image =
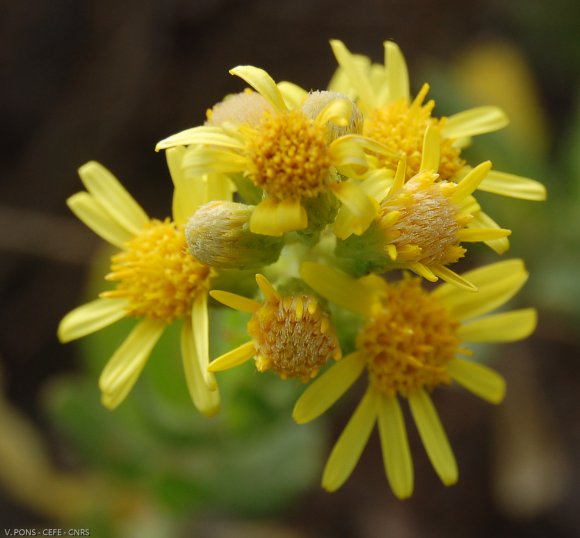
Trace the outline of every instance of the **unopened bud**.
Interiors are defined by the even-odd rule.
[[[211,109],[207,111],[207,125],[220,126],[226,123],[237,125],[247,124],[256,127],[260,122],[265,112],[272,112],[272,107],[264,97],[258,93],[249,90],[243,92],[227,96],[225,99],[218,103]]]
[[[254,206],[226,201],[212,201],[200,207],[188,222],[185,231],[189,252],[199,261],[212,267],[226,269],[255,269],[275,262],[278,258],[283,245],[281,238],[255,234],[249,231],[249,222]]]
[[[361,134],[363,130],[364,117],[360,110],[353,101],[341,93],[329,91],[312,91],[307,97],[302,106],[302,112],[311,119],[315,119],[325,106],[336,99],[343,99],[352,103],[352,112],[349,124],[345,126],[339,126],[329,121],[326,127],[327,142],[329,143],[342,136],[349,134]]]

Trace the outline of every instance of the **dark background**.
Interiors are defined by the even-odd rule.
[[[533,76],[548,123],[548,158],[557,156],[562,126],[575,111],[580,67],[580,4],[574,0],[530,1],[359,1],[297,0],[290,2],[215,0],[156,0],[142,1],[36,0],[0,4],[0,189],[0,357],[5,398],[50,440],[52,434],[36,395],[45,380],[61,372],[80,368],[73,348],[58,344],[55,334],[59,319],[79,302],[91,257],[99,241],[69,214],[64,199],[80,189],[76,169],[89,159],[101,161],[117,175],[151,215],[165,216],[171,198],[164,156],[153,151],[156,140],[204,121],[206,108],[243,86],[226,71],[239,63],[263,67],[277,80],[290,80],[308,89],[324,88],[336,66],[327,40],[340,37],[352,51],[364,53],[381,62],[383,40],[397,40],[410,66],[413,92],[422,84],[416,70],[432,61],[449,64],[469,44],[504,39],[522,52]],[[523,418],[509,401],[500,413],[505,423],[490,418],[498,411],[458,394],[441,400],[442,412],[453,418],[449,434],[462,462],[460,484],[448,490],[439,485],[423,455],[416,456],[417,494],[403,504],[386,495],[377,442],[371,445],[356,474],[339,493],[329,495],[315,488],[278,517],[254,528],[242,515],[235,515],[237,535],[250,536],[265,532],[281,536],[409,536],[580,536],[578,501],[580,490],[578,409],[579,349],[575,321],[563,318],[541,325],[533,343],[511,348],[512,360],[500,368],[521,396],[521,404],[538,420],[538,431],[522,439],[527,456],[531,445],[544,442],[536,459],[544,469],[530,478],[541,499],[524,511],[503,500],[490,478],[505,461],[494,464],[496,429],[509,436],[509,424]],[[51,524],[47,517],[0,489],[0,526],[15,527]],[[213,522],[202,533],[208,536],[234,536],[232,528]],[[346,408],[333,427],[336,435],[350,411]]]

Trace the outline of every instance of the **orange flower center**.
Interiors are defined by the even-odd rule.
[[[147,318],[168,323],[189,314],[194,300],[201,293],[205,293],[209,287],[210,268],[200,263],[188,253],[184,231],[168,220],[164,222],[153,220],[141,232],[126,243],[125,249],[111,258],[111,272],[105,278],[118,284],[115,290],[102,293],[101,297],[123,297],[129,300],[128,310],[130,315]]]
[[[339,344],[328,314],[321,310],[315,298],[303,295],[266,300],[259,310],[253,314],[248,324],[248,332],[253,337],[256,350],[256,366],[259,371],[272,370],[284,379],[292,377],[298,378],[305,382],[316,376],[317,372],[331,357],[339,359],[341,355]]]
[[[314,197],[328,189],[331,160],[325,140],[325,128],[316,124],[297,110],[278,114],[266,114],[256,130],[248,130],[247,152],[251,162],[250,177],[256,185],[264,189],[269,196],[277,200],[299,200],[304,197]]]
[[[426,86],[411,105],[403,97],[383,107],[370,111],[365,120],[363,134],[368,137],[382,143],[406,156],[406,179],[411,178],[420,171],[423,141],[426,128],[430,125],[442,128],[445,120],[431,117],[435,103],[431,100],[425,104],[422,103],[427,90]],[[440,149],[440,166],[438,171],[441,179],[450,179],[465,165],[465,161],[460,157],[461,150],[453,145],[454,140],[442,137]],[[379,165],[393,170],[397,169],[398,159],[387,155],[379,155]]]
[[[421,387],[429,389],[441,384],[450,384],[450,378],[446,366],[459,351],[459,340],[456,333],[460,323],[452,318],[446,309],[421,288],[419,278],[407,278],[397,283],[389,285],[387,295],[383,301],[380,309],[368,320],[359,333],[356,343],[358,349],[367,357],[370,382],[378,390],[389,395],[399,394],[405,396]]]

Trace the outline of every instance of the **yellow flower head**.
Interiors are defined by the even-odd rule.
[[[374,275],[356,281],[332,268],[310,263],[302,264],[302,278],[314,289],[322,295],[362,316],[363,322],[355,342],[355,351],[331,368],[307,388],[296,404],[293,415],[298,423],[311,421],[333,405],[366,369],[370,384],[357,409],[334,447],[325,469],[322,481],[325,488],[332,491],[340,487],[351,474],[374,427],[378,423],[386,474],[394,494],[400,498],[410,497],[413,489],[413,467],[399,397],[407,400],[422,441],[435,470],[445,485],[457,482],[458,470],[453,453],[430,396],[434,388],[456,382],[490,403],[499,403],[505,394],[505,382],[501,376],[487,367],[458,356],[471,354],[464,344],[486,342],[511,342],[527,337],[536,327],[536,314],[534,308],[486,315],[512,298],[528,279],[521,260],[508,260],[469,272],[465,276],[479,288],[479,293],[475,294],[448,284],[443,284],[430,293],[422,289],[419,279],[408,277],[396,283],[388,283]]]
[[[216,111],[211,114],[211,125],[196,127],[169,137],[157,145],[157,150],[177,146],[189,146],[182,164],[186,173],[195,175],[210,173],[231,175],[242,174],[263,192],[263,198],[255,209],[250,221],[250,232],[267,235],[279,236],[286,232],[306,229],[308,225],[308,215],[303,203],[325,193],[333,193],[353,216],[353,227],[359,233],[367,227],[376,214],[377,206],[354,181],[343,178],[361,179],[370,167],[365,151],[394,153],[381,145],[356,134],[360,121],[350,121],[360,113],[349,99],[332,95],[322,107],[313,102],[317,98],[304,96],[305,109],[296,106],[293,100],[285,96],[266,71],[250,66],[239,66],[230,71],[250,84],[267,104],[258,121],[252,112],[252,122],[239,123],[225,119],[215,126]],[[333,126],[345,129],[337,131]]]
[[[127,241],[122,251],[112,257],[111,273],[105,276],[107,281],[118,282],[115,290],[101,293],[102,298],[127,298],[127,315],[146,318],[168,324],[189,314],[194,300],[201,295],[206,293],[209,287],[210,267],[200,263],[187,252],[184,230],[168,219],[163,222],[153,219],[136,235]]]
[[[511,232],[497,227],[483,227],[480,219],[474,220],[474,216],[482,214],[480,208],[471,195],[486,175],[491,166],[489,162],[483,162],[458,182],[439,180],[440,163],[438,130],[430,126],[425,133],[420,167],[420,172],[405,182],[405,161],[400,162],[394,180],[381,202],[378,217],[361,236],[352,236],[337,243],[337,255],[364,260],[364,270],[379,271],[396,268],[407,268],[434,282],[439,277],[465,287],[473,289],[471,285],[447,267],[462,258],[466,249],[460,244],[465,241],[500,241]]]
[[[250,166],[248,172],[250,179],[272,199],[279,202],[307,197],[311,198],[328,190],[331,184],[330,170],[332,163],[331,154],[325,140],[325,126],[309,119],[303,112],[294,110],[276,114],[266,114],[256,129],[247,131],[246,150]]]
[[[441,180],[456,180],[470,171],[461,155],[462,149],[470,143],[471,137],[501,129],[507,125],[508,119],[502,110],[493,106],[481,106],[446,117],[437,118],[432,115],[435,105],[433,100],[425,101],[429,88],[425,83],[415,98],[411,99],[409,85],[409,76],[405,60],[398,46],[390,41],[384,42],[385,56],[385,65],[372,65],[367,57],[352,55],[341,41],[333,40],[331,46],[340,67],[330,84],[330,89],[342,92],[356,99],[357,104],[364,113],[364,135],[393,149],[395,153],[404,154],[407,163],[406,180],[420,172],[421,154],[424,132],[429,127],[437,128],[441,132],[440,147],[441,163],[439,171]],[[531,200],[544,200],[546,196],[545,188],[537,181],[511,174],[490,170],[478,188],[482,190],[512,197]],[[379,156],[379,165],[395,171],[398,162],[396,158],[384,153]]]
[[[429,88],[426,83],[411,104],[406,98],[401,97],[385,106],[370,111],[365,120],[364,134],[369,137],[395,149],[406,157],[407,166],[406,179],[413,177],[421,170],[423,135],[428,127],[440,129],[444,128],[445,120],[431,117],[435,104],[433,100],[423,103]],[[441,179],[451,179],[464,167],[465,162],[461,157],[461,148],[453,145],[453,140],[449,138],[441,138],[440,143],[441,159],[439,173]],[[387,155],[379,157],[379,166],[396,170],[397,160]]]
[[[183,220],[205,201],[204,197],[182,198],[182,177],[177,173],[173,178],[176,189],[174,200],[174,220],[161,221],[149,218],[138,204],[111,173],[96,162],[89,162],[79,169],[79,174],[88,192],[80,192],[68,199],[68,205],[78,218],[104,239],[121,250],[111,258],[111,272],[104,278],[117,284],[115,289],[101,293],[100,298],[73,310],[62,319],[58,331],[59,338],[64,342],[82,337],[105,327],[127,316],[137,318],[139,322],[105,366],[99,381],[104,405],[112,409],[121,403],[137,380],[153,348],[167,325],[178,320],[182,320],[181,345],[185,374],[193,401],[201,412],[208,415],[216,413],[219,407],[219,395],[214,377],[208,373],[207,295],[211,273],[210,267],[199,262],[187,252]],[[182,156],[180,150],[171,150],[167,155],[171,171],[179,169],[178,162]]]
[[[257,274],[256,280],[265,298],[263,303],[227,292],[217,290],[210,292],[211,296],[222,303],[238,310],[253,314],[248,323],[248,331],[252,340],[210,362],[209,370],[213,372],[228,369],[243,363],[255,356],[257,369],[261,372],[271,370],[279,375],[282,379],[297,378],[305,382],[316,376],[317,372],[331,357],[338,360],[341,356],[339,344],[329,316],[320,306],[316,298],[308,295],[281,296],[263,275]]]

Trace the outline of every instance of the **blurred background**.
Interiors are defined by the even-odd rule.
[[[225,0],[33,0],[0,4],[0,175],[1,187],[0,212],[0,528],[88,528],[97,537],[399,537],[580,537],[580,342],[578,336],[580,315],[580,4],[576,0],[372,1],[295,0],[288,2]],[[406,502],[397,501],[390,492],[383,472],[378,438],[375,433],[350,481],[334,495],[318,486],[325,458],[359,398],[356,389],[327,416],[304,428],[293,425],[288,412],[302,387],[256,374],[251,365],[220,376],[225,412],[211,421],[199,419],[187,396],[174,334],[165,335],[133,393],[115,413],[99,406],[98,373],[127,330],[122,324],[76,344],[59,345],[55,332],[61,316],[99,291],[108,253],[97,238],[68,212],[64,199],[81,189],[76,169],[89,159],[99,160],[119,177],[151,216],[162,218],[170,213],[171,189],[164,157],[152,150],[160,138],[204,121],[206,109],[243,86],[226,72],[238,63],[265,67],[275,80],[290,80],[308,89],[324,89],[336,66],[327,40],[341,38],[351,50],[381,62],[384,39],[398,41],[409,63],[413,93],[429,80],[439,116],[483,104],[502,105],[513,122],[502,132],[480,137],[469,155],[470,163],[490,158],[498,169],[536,178],[548,185],[549,198],[545,204],[482,195],[482,204],[497,221],[514,231],[510,256],[524,256],[532,277],[516,304],[539,308],[539,325],[534,337],[521,343],[477,351],[508,378],[508,395],[501,407],[492,407],[462,391],[441,390],[435,399],[460,464],[460,482],[450,489],[440,485],[413,430],[409,427],[416,471],[416,494]],[[244,319],[222,312],[229,330],[212,341],[213,357],[243,340]],[[495,259],[482,248],[473,254],[481,263]]]

